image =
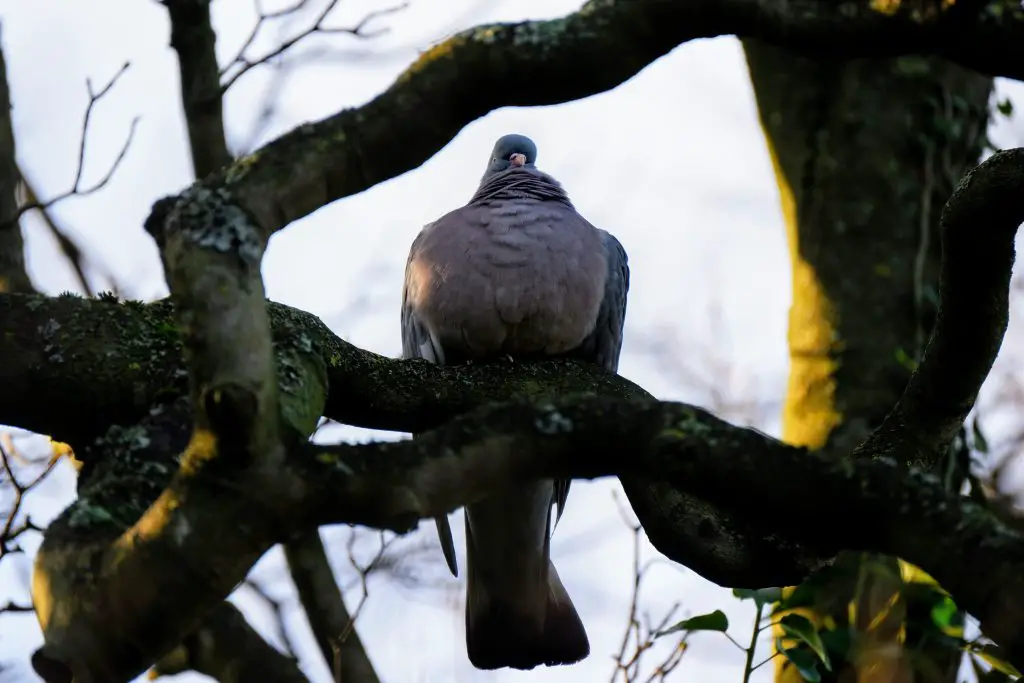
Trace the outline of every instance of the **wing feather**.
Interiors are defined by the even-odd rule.
[[[604,296],[601,303],[594,329],[582,342],[576,354],[600,365],[613,372],[617,371],[622,343],[630,276],[628,257],[622,244],[612,235],[606,231],[599,229],[606,251],[608,271]],[[564,509],[572,480],[555,480],[554,501],[556,508],[555,524],[559,520]]]
[[[410,268],[423,234],[422,231],[413,242],[406,265],[401,308],[401,326],[403,358],[422,358],[443,366],[445,359],[445,354],[439,342],[416,313],[409,299]],[[458,576],[458,568],[453,538],[447,514],[435,517],[439,541],[447,565],[454,576]]]

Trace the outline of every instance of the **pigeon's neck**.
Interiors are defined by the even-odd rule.
[[[520,199],[532,199],[542,201],[553,201],[561,203],[571,208],[571,203],[566,192],[554,178],[538,170],[517,168],[501,171],[483,179],[483,180],[468,204],[478,204],[497,200]]]

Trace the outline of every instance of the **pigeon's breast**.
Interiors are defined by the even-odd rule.
[[[429,228],[413,258],[411,271],[416,311],[439,340],[446,353],[478,358],[496,355],[559,354],[576,348],[593,329],[604,293],[607,274],[607,257],[599,232],[568,206],[544,202],[510,201],[489,204],[486,211],[470,206],[459,221],[442,219]]]

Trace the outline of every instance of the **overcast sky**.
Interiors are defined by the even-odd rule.
[[[739,44],[733,37],[687,43],[611,92],[555,107],[501,109],[473,123],[421,168],[326,207],[274,235],[262,267],[269,298],[316,313],[337,333],[361,347],[392,356],[400,354],[398,316],[403,268],[410,242],[423,225],[468,200],[496,137],[513,131],[529,135],[539,144],[539,166],[562,181],[579,210],[593,223],[616,234],[628,250],[633,272],[621,373],[659,396],[710,405],[712,388],[732,402],[749,401],[773,410],[758,425],[776,436],[787,367],[786,324],[790,293],[789,266],[776,189]],[[100,177],[118,152],[133,117],[140,117],[135,139],[120,169],[103,192],[62,202],[54,212],[96,263],[111,271],[131,296],[151,300],[167,294],[155,245],[141,227],[153,201],[192,182],[167,13],[153,0],[107,0],[102,3],[0,0],[3,45],[8,65],[19,162],[44,199],[67,189],[74,177],[82,114],[88,101],[84,79],[103,84],[128,60],[130,69],[94,111],[85,181]],[[590,633],[593,655],[576,667],[517,672],[475,672],[465,657],[460,591],[413,590],[375,579],[358,627],[383,681],[544,681],[575,683],[608,680],[627,612],[631,577],[631,533],[620,519],[613,497],[617,482],[577,483],[553,541],[553,557]],[[258,129],[260,106],[275,77],[269,68],[251,71],[229,91],[224,108],[232,150],[245,151],[305,122],[366,102],[386,87],[425,47],[457,30],[480,22],[557,16],[576,9],[579,0],[413,0],[410,9],[379,21],[391,33],[365,42],[340,36],[310,39],[296,55],[319,49],[284,81],[270,125]],[[657,617],[675,600],[691,615],[722,608],[734,623],[730,633],[746,642],[753,610],[684,568],[659,565],[650,576],[640,603]],[[739,682],[743,655],[719,635],[696,637],[679,670],[678,681]],[[296,606],[279,551],[263,559],[254,573],[290,604],[288,623],[304,670],[314,682],[331,680]],[[78,288],[51,238],[34,218],[24,221],[29,272],[37,286],[49,293]],[[213,9],[221,64],[229,62],[254,24],[248,0],[217,0]],[[31,681],[26,659],[41,639],[32,617],[0,618],[0,659],[17,659]],[[44,523],[73,499],[73,478],[62,467],[33,501],[32,513]],[[11,561],[0,567],[0,599],[23,599],[29,564]],[[346,0],[331,17],[330,25],[352,25],[369,10],[382,8],[381,0]],[[344,542],[348,529],[326,530],[342,578],[351,579]],[[278,644],[267,612],[250,599],[240,599],[255,626]],[[992,135],[998,145],[1019,146],[1024,123],[1002,122]],[[258,55],[307,24],[302,19],[280,34],[272,28],[249,54]],[[329,439],[401,438],[362,430],[334,429],[322,435]],[[422,573],[444,580],[439,551],[418,557]],[[1024,87],[1000,82],[999,89],[1024,108]],[[423,526],[422,541],[435,544],[433,524]],[[452,522],[462,554],[461,513]],[[753,680],[770,680],[769,667]]]

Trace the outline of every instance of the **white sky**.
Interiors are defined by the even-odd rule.
[[[659,396],[710,405],[712,389],[730,400],[779,405],[785,386],[789,266],[775,188],[739,43],[731,37],[687,43],[611,92],[556,107],[502,109],[474,122],[421,168],[322,209],[273,237],[263,267],[268,297],[318,314],[337,333],[363,348],[394,356],[400,353],[398,318],[402,273],[409,243],[424,224],[465,202],[474,188],[494,139],[508,131],[529,134],[539,145],[539,166],[561,179],[582,214],[619,237],[630,254],[632,281],[621,373]],[[141,226],[153,201],[192,182],[167,14],[155,1],[0,0],[19,160],[44,199],[67,189],[74,175],[82,115],[88,101],[84,81],[104,84],[127,59],[132,67],[94,112],[85,182],[101,177],[120,147],[133,116],[141,117],[133,146],[113,180],[101,193],[60,203],[55,214],[95,259],[110,269],[133,297],[151,299],[167,294],[156,248]],[[573,683],[608,680],[627,612],[631,574],[631,538],[610,495],[617,482],[574,483],[573,496],[552,543],[555,562],[586,623],[592,644],[592,656],[576,667],[517,672],[476,672],[465,659],[460,593],[409,591],[383,579],[374,581],[358,627],[383,681],[546,681]],[[276,117],[256,142],[264,142],[297,125],[367,101],[387,86],[426,46],[458,29],[486,21],[552,17],[576,9],[579,0],[414,1],[408,10],[379,22],[393,31],[369,42],[337,37],[309,39],[304,49],[334,47],[328,56],[295,69],[280,93]],[[722,608],[733,623],[730,633],[745,643],[754,611],[686,569],[660,566],[651,572],[641,603],[657,616],[677,599],[691,615]],[[743,655],[719,635],[696,636],[676,679],[718,683],[740,681]],[[290,603],[288,623],[304,670],[313,681],[330,681],[295,602],[279,551],[263,559],[254,573]],[[246,75],[227,94],[225,110],[229,139],[236,150],[248,141],[272,72],[261,68]],[[41,223],[25,220],[28,267],[35,283],[49,293],[76,288],[75,281]],[[251,4],[243,0],[220,0],[213,4],[221,63],[233,57],[254,22]],[[34,679],[26,658],[41,640],[33,617],[0,618],[0,660],[17,659],[26,681]],[[73,477],[62,467],[31,502],[36,521],[47,522],[73,498]],[[11,596],[22,602],[30,564],[23,558],[0,566],[0,602]],[[347,0],[336,11],[330,25],[354,24],[368,10],[384,6],[377,0]],[[327,530],[340,575],[352,579],[345,560],[346,529]],[[994,130],[997,145],[1020,145],[1020,119]],[[253,625],[268,634],[268,614],[242,599]],[[329,438],[397,437],[346,428],[328,433]],[[1024,108],[1024,87],[1000,82],[1000,88]],[[422,572],[441,577],[438,550]],[[272,28],[252,55],[281,39]],[[759,427],[778,434],[776,410]],[[650,351],[659,342],[676,355],[670,359]],[[433,524],[427,524],[422,538],[434,544]],[[461,518],[452,519],[461,553]],[[689,380],[687,370],[707,378],[703,384]],[[770,680],[769,666],[753,679]],[[605,164],[590,162],[598,148]]]

